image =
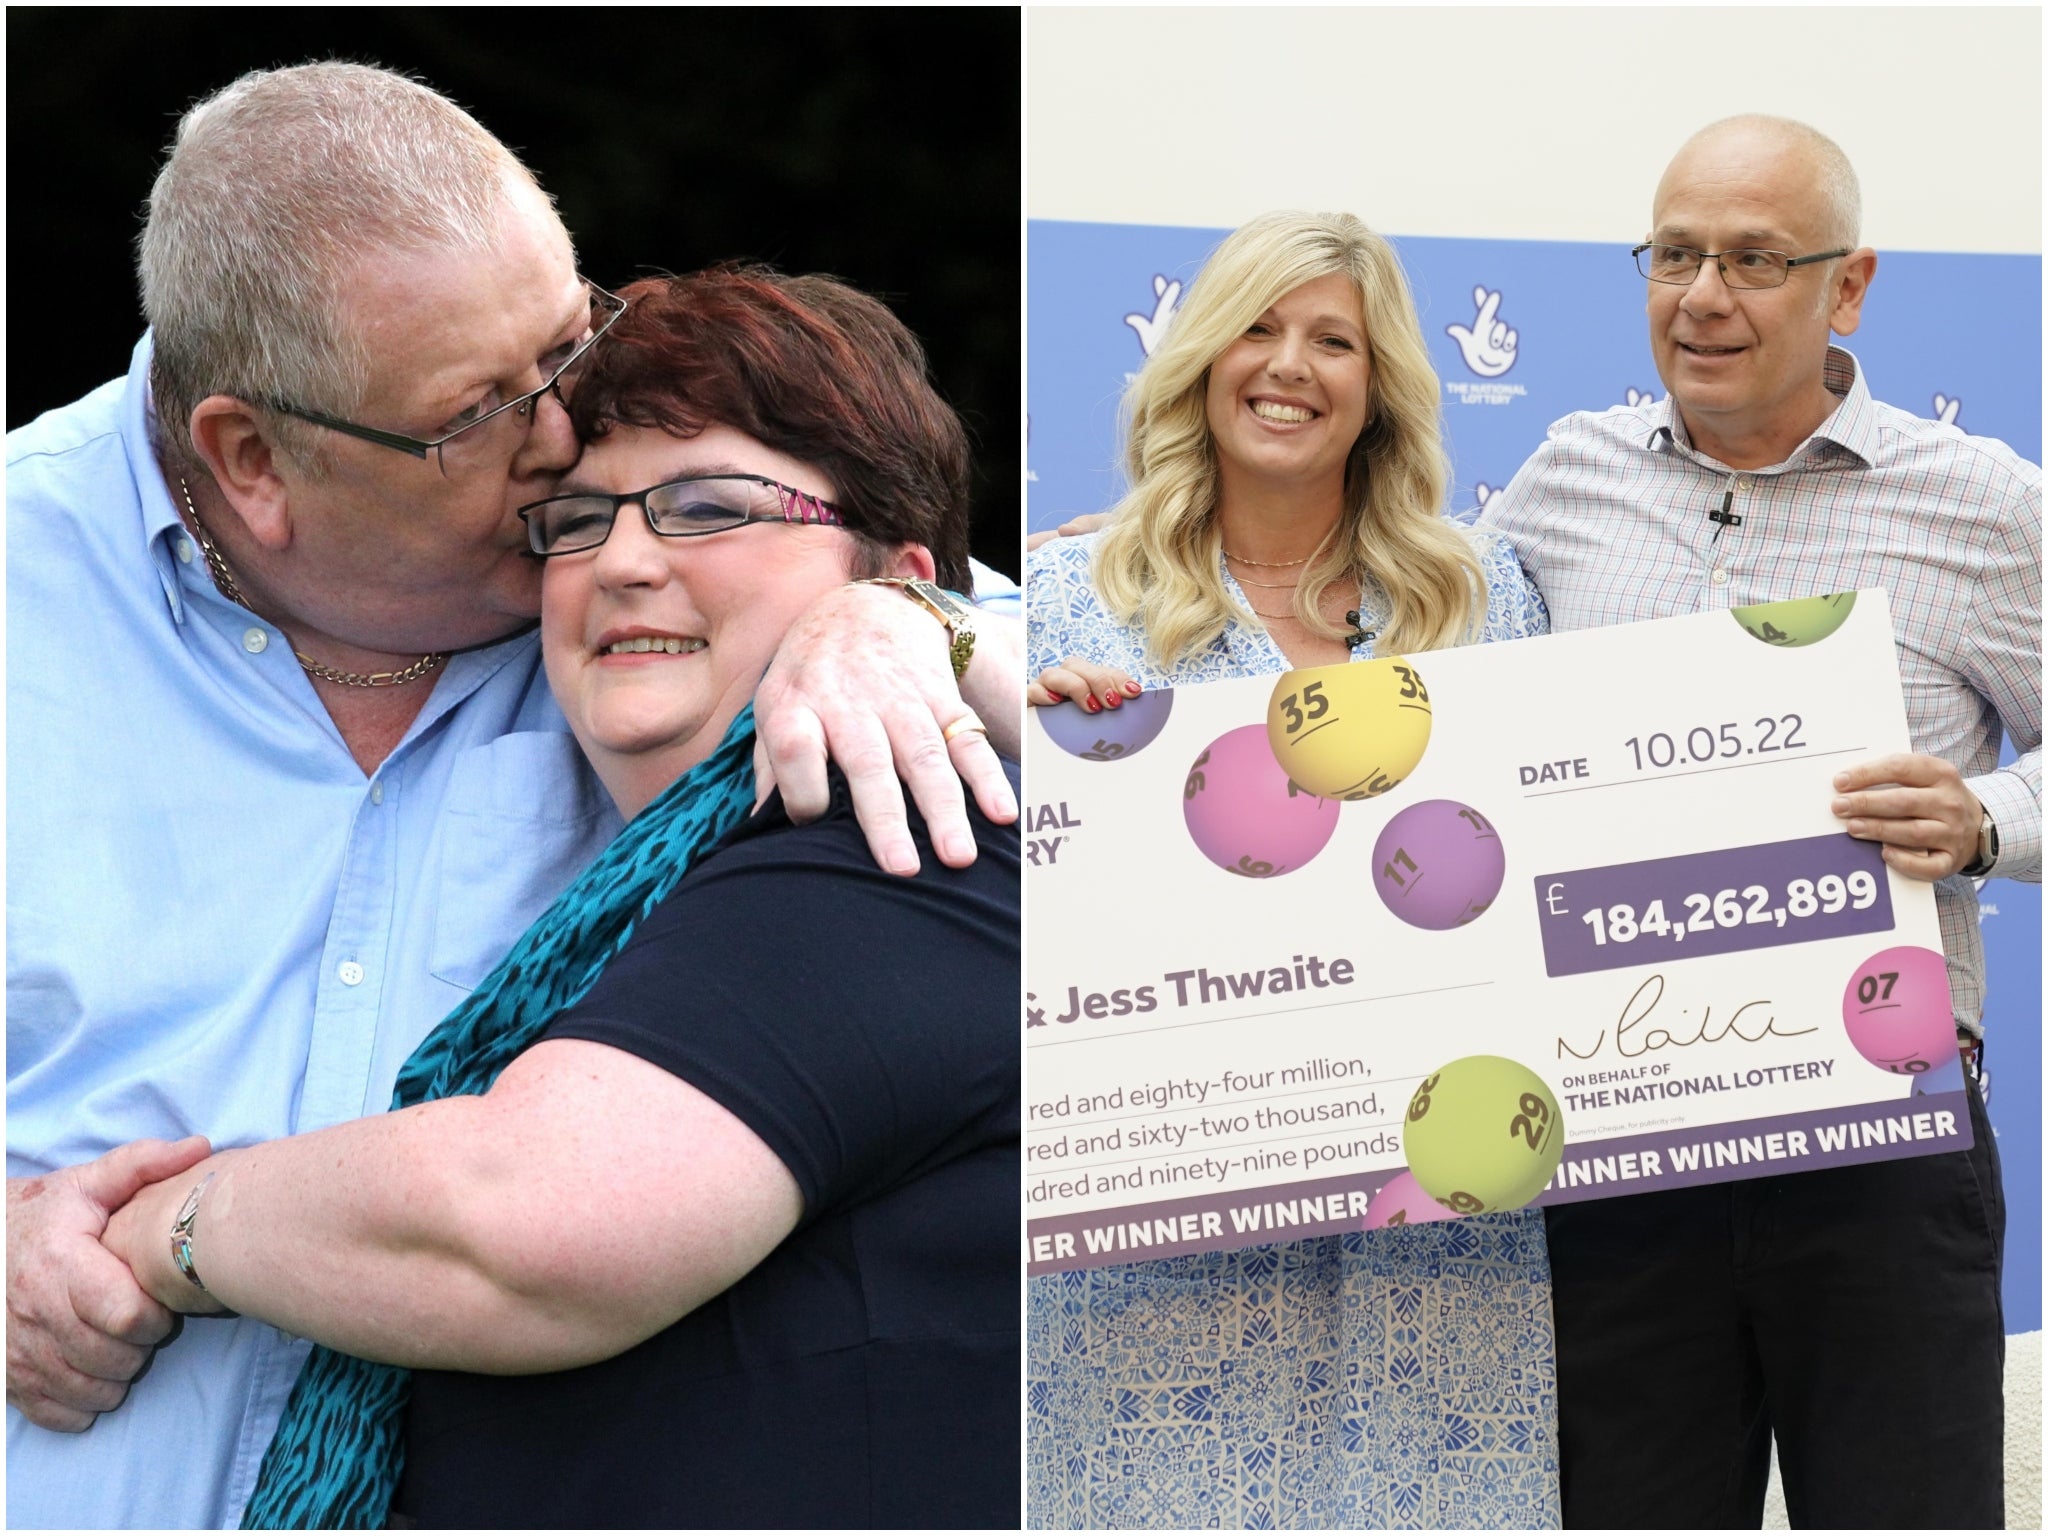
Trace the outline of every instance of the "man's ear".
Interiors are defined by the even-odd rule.
[[[250,535],[267,550],[282,551],[290,545],[292,536],[288,484],[278,471],[277,453],[251,406],[229,395],[210,395],[194,408],[190,423],[190,441],[216,482],[218,489]]]
[[[1834,334],[1845,337],[1853,334],[1860,324],[1861,309],[1876,270],[1878,257],[1874,250],[1866,247],[1857,249],[1844,259],[1829,313],[1830,329]]]
[[[897,546],[888,559],[884,574],[894,577],[935,581],[936,574],[935,563],[927,547],[917,543],[907,542]]]

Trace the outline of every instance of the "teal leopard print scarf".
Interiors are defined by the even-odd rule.
[[[754,797],[752,705],[736,718],[716,751],[657,797],[544,913],[470,996],[423,1041],[399,1074],[392,1108],[485,1091],[506,1064],[537,1040],[552,1020],[582,997],[650,911],[669,894],[692,864],[748,815]],[[403,1466],[403,1431],[412,1373],[316,1347],[300,1374],[265,1458],[241,1525],[246,1529],[376,1529],[384,1526]]]

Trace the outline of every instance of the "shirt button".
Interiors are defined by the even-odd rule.
[[[1725,586],[1730,578],[1726,568],[1717,568],[1712,571],[1710,579],[1712,584],[1716,586]]]
[[[1750,489],[1752,485],[1752,480],[1750,476],[1744,475],[1739,475],[1736,480],[1736,488],[1746,491]]]
[[[242,641],[245,651],[251,654],[258,654],[265,650],[269,642],[266,632],[259,628],[252,627],[245,632]]]
[[[363,981],[365,974],[363,967],[355,961],[344,961],[339,965],[337,974],[342,983],[348,986],[356,986]]]
[[[381,805],[384,795],[383,787],[381,782],[375,782],[371,785],[370,798],[373,805]]]
[[[175,550],[177,558],[183,563],[190,564],[194,557],[194,546],[188,538],[180,537],[176,543]]]

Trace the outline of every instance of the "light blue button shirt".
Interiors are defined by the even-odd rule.
[[[220,596],[180,523],[147,444],[145,338],[127,376],[7,437],[8,1175],[79,1163],[136,1137],[206,1134],[224,1148],[317,1128],[387,1107],[399,1065],[618,827],[617,812],[584,766],[545,687],[533,634],[449,660],[414,726],[372,779],[359,770],[279,631]],[[46,1432],[8,1409],[7,1515],[12,1527],[209,1527],[235,1524],[306,1349],[260,1322],[193,1319],[118,1409],[81,1436]]]

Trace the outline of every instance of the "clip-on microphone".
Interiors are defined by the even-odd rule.
[[[1731,527],[1740,526],[1744,520],[1742,516],[1731,512],[1734,493],[1732,489],[1725,493],[1721,506],[1718,510],[1710,511],[1707,515],[1709,520],[1718,525],[1713,540],[1717,542],[1722,532]]]

